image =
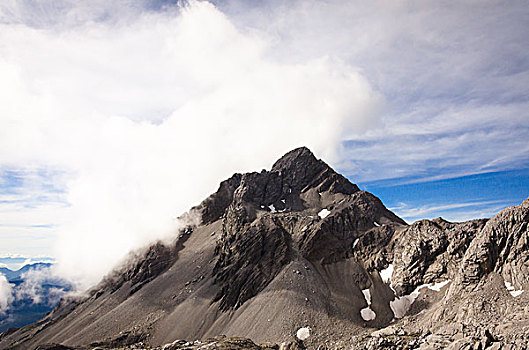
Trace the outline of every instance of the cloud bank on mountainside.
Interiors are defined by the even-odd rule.
[[[95,282],[129,251],[155,239],[174,235],[178,225],[174,218],[215,190],[219,181],[237,171],[259,170],[270,165],[282,153],[303,144],[327,159],[337,160],[344,135],[364,130],[379,122],[383,101],[357,69],[337,57],[323,55],[289,63],[276,60],[271,49],[273,39],[261,32],[239,29],[211,3],[192,1],[163,12],[133,7],[124,8],[120,18],[113,16],[114,6],[98,2],[87,8],[65,1],[54,7],[46,4],[21,6],[9,2],[1,8],[0,53],[0,91],[5,100],[0,106],[0,163],[3,169],[13,169],[23,174],[36,174],[41,170],[60,181],[59,203],[48,211],[54,214],[53,230],[56,234],[55,252],[59,271],[85,287]],[[6,216],[15,209],[6,208]]]

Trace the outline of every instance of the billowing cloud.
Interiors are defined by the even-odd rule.
[[[241,0],[217,1],[239,26],[257,27],[275,38],[275,51],[286,61],[301,60],[308,55],[334,54],[361,69],[364,76],[386,99],[386,109],[380,125],[367,131],[348,135],[343,157],[335,164],[355,181],[365,182],[380,179],[412,177],[420,181],[433,176],[447,178],[490,171],[524,168],[529,167],[529,147],[525,139],[529,129],[529,37],[525,34],[529,16],[529,8],[519,0],[506,5],[494,0],[441,3],[433,1],[341,1],[297,0],[286,3],[275,0],[258,3]]]
[[[54,266],[48,267],[41,267],[37,266],[20,275],[20,279],[24,282],[21,283],[13,289],[14,298],[17,300],[28,300],[35,304],[40,304],[45,303],[50,306],[54,306],[65,292],[65,288],[44,286],[47,284],[66,285],[57,274]]]
[[[289,149],[304,144],[359,183],[389,178],[388,184],[426,181],[479,173],[529,167],[529,148],[526,140],[529,129],[529,37],[525,35],[529,8],[521,1],[508,6],[496,1],[441,3],[426,1],[324,1],[312,0],[259,2],[238,0],[206,2],[190,1],[176,4],[155,0],[131,2],[85,1],[11,1],[0,4],[0,183],[0,249],[15,248],[29,256],[42,249],[57,256],[62,273],[87,285],[94,282],[128,251],[156,238],[171,236],[177,228],[174,218],[215,190],[219,181],[238,171],[260,170]],[[428,215],[444,205],[428,205],[408,216]],[[480,213],[488,213],[498,205],[487,201]],[[28,179],[21,186],[13,185],[17,178]],[[472,203],[480,198],[468,198],[459,203]]]
[[[278,156],[295,147],[305,144],[327,160],[337,160],[341,151],[341,140],[350,133],[360,133],[379,122],[383,101],[356,67],[333,55],[318,55],[288,63],[275,58],[273,38],[260,31],[245,30],[235,26],[227,16],[210,3],[193,1],[163,12],[127,7],[119,18],[100,15],[116,10],[96,1],[85,13],[67,1],[62,6],[4,7],[0,35],[0,94],[4,99],[0,106],[0,165],[29,175],[46,168],[45,174],[60,174],[61,200],[68,205],[54,207],[53,231],[57,234],[55,250],[61,272],[86,286],[96,281],[130,250],[156,238],[166,237],[176,233],[175,218],[215,190],[219,181],[237,171],[259,170],[270,165]],[[46,14],[48,19],[35,20],[35,11]]]
[[[12,285],[7,281],[6,277],[2,274],[0,274],[0,315],[4,314],[13,300],[13,294]]]

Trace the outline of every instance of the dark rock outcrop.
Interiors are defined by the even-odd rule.
[[[305,147],[301,147],[287,153],[274,164],[271,170],[272,173],[276,172],[282,175],[284,186],[293,192],[303,193],[312,188],[314,188],[321,192],[341,193],[349,195],[359,191],[358,187],[341,175],[337,173],[324,162],[316,158],[309,149]]]
[[[251,225],[245,226],[236,231],[231,233],[224,231],[216,249],[218,260],[214,268],[215,283],[220,284],[221,288],[212,302],[220,301],[220,309],[225,310],[232,308],[236,308],[261,291],[280,271],[288,262],[291,254],[288,233],[270,217],[266,216]]]

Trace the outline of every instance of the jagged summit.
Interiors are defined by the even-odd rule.
[[[223,228],[221,238],[217,243],[216,252],[219,258],[214,269],[215,283],[221,287],[213,301],[219,301],[221,310],[236,309],[265,288],[283,267],[298,257],[325,262],[342,260],[351,255],[351,246],[360,233],[374,227],[376,222],[404,224],[402,220],[386,209],[376,197],[361,191],[347,179],[337,173],[323,161],[317,159],[307,147],[301,147],[287,153],[276,162],[270,171],[254,172],[241,175],[237,174],[222,183],[218,191],[207,199],[198,207],[206,223],[222,218]],[[215,215],[210,211],[215,207]]]
[[[287,153],[272,165],[271,172],[278,172],[284,175],[284,181],[292,187],[292,189],[303,192],[312,187],[316,187],[322,192],[329,190],[335,193],[352,194],[360,189],[344,177],[337,173],[322,160],[318,160],[308,148],[304,147],[300,147]]]
[[[309,165],[313,165],[317,163],[318,159],[314,155],[307,147],[303,146],[294,149],[288,152],[276,161],[272,167],[271,171],[279,171],[288,169],[299,164]]]
[[[201,215],[204,223],[210,223],[219,219],[226,211],[229,205],[233,203],[244,204],[244,209],[253,219],[256,211],[261,209],[279,211],[291,210],[301,211],[317,204],[310,202],[314,194],[326,192],[333,194],[351,195],[360,189],[344,177],[336,172],[322,160],[318,160],[308,148],[301,147],[287,153],[276,162],[270,171],[254,172],[243,174],[236,174],[221,183],[218,190],[195,208]]]
[[[492,219],[453,223],[443,219],[421,220],[410,225],[386,208],[375,195],[361,190],[302,146],[285,154],[267,171],[236,174],[221,183],[218,190],[191,210],[202,215],[200,224],[183,228],[172,244],[155,243],[136,254],[137,258],[114,271],[84,297],[64,299],[52,313],[34,325],[0,336],[0,347],[31,348],[44,343],[55,343],[88,348],[159,347],[172,342],[171,349],[190,348],[176,339],[204,339],[209,348],[226,346],[234,340],[216,336],[248,337],[257,342],[291,343],[282,348],[324,347],[339,348],[375,348],[381,344],[394,349],[415,348],[421,344],[440,349],[452,342],[461,344],[460,349],[480,343],[481,349],[502,337],[514,344],[525,344],[529,336],[522,323],[509,323],[511,319],[526,320],[528,296],[523,291],[529,287],[528,255],[529,199],[519,206],[508,208]],[[310,337],[302,342],[292,340],[301,327],[310,330]]]

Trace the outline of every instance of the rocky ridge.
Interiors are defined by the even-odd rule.
[[[267,171],[235,175],[220,184],[219,190],[191,210],[201,216],[201,222],[182,229],[171,244],[155,243],[108,276],[85,297],[66,299],[46,318],[30,326],[0,337],[0,347],[29,348],[48,342],[76,348],[168,348],[185,349],[262,348],[252,341],[264,343],[269,348],[290,348],[331,349],[335,348],[456,349],[523,349],[529,336],[529,312],[525,292],[528,280],[529,199],[519,206],[508,208],[492,218],[453,223],[440,219],[419,221],[409,225],[386,208],[378,198],[352,184],[305,148],[299,148],[286,154]],[[300,326],[311,330],[307,339],[292,341]],[[177,339],[205,339],[186,342]]]

